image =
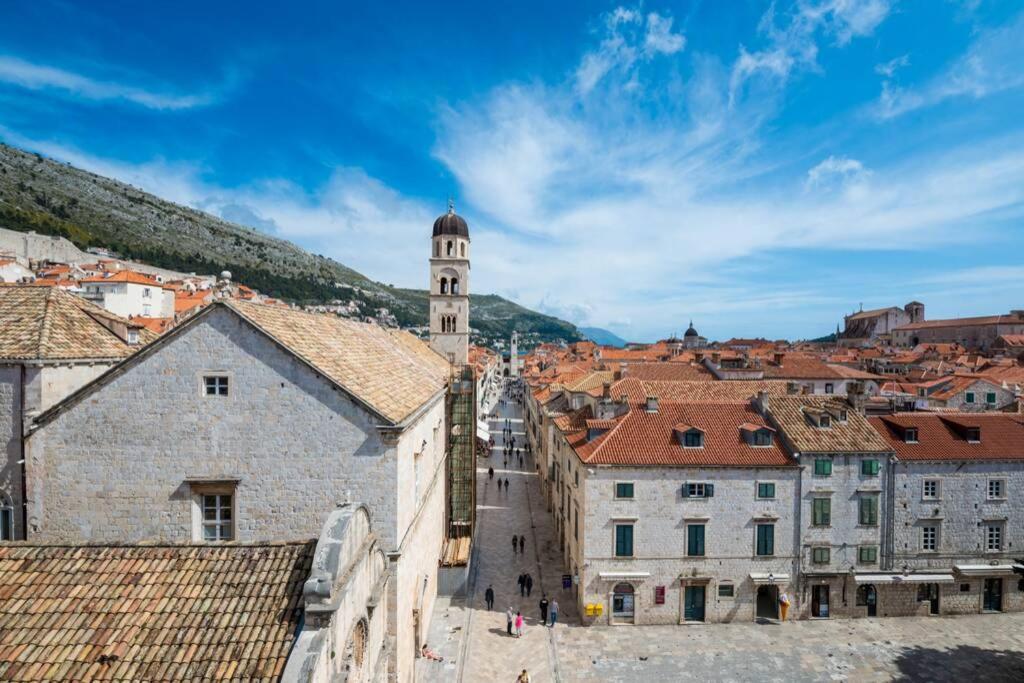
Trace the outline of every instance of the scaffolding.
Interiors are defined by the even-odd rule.
[[[458,565],[467,563],[475,521],[476,505],[476,450],[477,430],[476,387],[474,367],[468,366],[452,366],[446,401],[446,422],[448,426],[448,457],[446,463],[446,537],[443,564]]]

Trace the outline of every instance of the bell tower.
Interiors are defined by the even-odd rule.
[[[469,299],[470,241],[467,222],[454,212],[454,203],[449,199],[448,212],[437,218],[433,226],[430,267],[429,327],[431,347],[453,364],[464,365],[468,363],[469,325]]]

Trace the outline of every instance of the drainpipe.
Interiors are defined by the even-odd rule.
[[[28,517],[27,510],[27,468],[25,448],[25,420],[26,408],[25,403],[26,393],[25,389],[26,373],[25,365],[20,363],[20,380],[19,385],[21,413],[19,420],[20,438],[19,440],[21,491],[22,540],[28,540],[27,534],[28,528],[27,521]]]
[[[796,579],[796,587],[795,594],[799,596],[800,604],[798,613],[803,611],[805,582],[802,572],[802,505],[803,495],[802,480],[803,466],[800,455],[797,451],[794,455],[800,465],[797,469],[794,521],[794,535],[795,553],[793,575]]]
[[[897,463],[895,456],[889,456],[887,465],[886,486],[887,490],[885,495],[886,507],[886,519],[883,526],[883,568],[892,570],[894,559],[894,528],[895,506],[895,472]]]

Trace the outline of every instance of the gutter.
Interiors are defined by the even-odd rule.
[[[25,390],[26,370],[24,365],[20,365],[20,380],[19,384],[21,412],[19,428],[20,432],[19,445],[20,455],[21,497],[22,539],[28,541],[27,510],[28,505],[27,494],[27,457],[25,451],[25,400],[26,394]]]

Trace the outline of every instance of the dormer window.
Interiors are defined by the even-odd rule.
[[[704,444],[704,432],[698,428],[688,425],[680,424],[675,427],[676,435],[681,444],[686,448],[703,448]]]
[[[904,429],[904,433],[903,434],[905,443],[918,443],[918,429],[915,427],[909,427]]]
[[[135,345],[139,343],[139,334],[138,330],[131,329],[127,331],[127,343],[130,345]]]
[[[829,428],[831,425],[831,417],[827,414],[821,414],[818,419],[818,426],[821,428]]]
[[[758,430],[753,433],[753,441],[755,446],[770,446],[772,443],[772,435],[770,431],[762,429],[763,430]]]
[[[969,427],[965,429],[965,437],[968,442],[975,443],[979,443],[981,440],[981,431],[979,427]]]

